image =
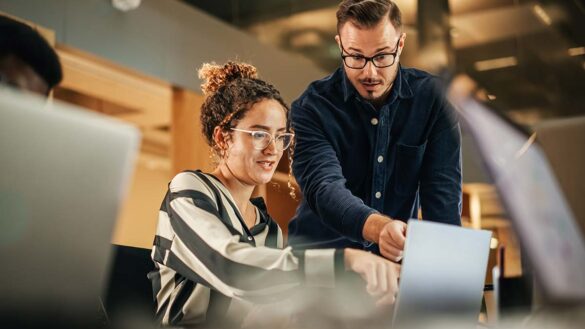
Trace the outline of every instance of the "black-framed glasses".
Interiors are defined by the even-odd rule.
[[[259,130],[248,130],[233,128],[230,130],[247,133],[252,137],[253,147],[258,150],[263,150],[267,148],[273,140],[275,142],[275,146],[278,151],[283,151],[287,149],[292,143],[294,137],[294,133],[281,133],[275,136],[265,131]]]
[[[341,53],[341,57],[345,65],[350,68],[355,69],[363,69],[370,60],[376,68],[383,68],[391,66],[395,63],[398,51],[398,46],[401,38],[399,38],[395,46],[395,51],[390,53],[379,53],[371,57],[360,55],[344,55],[343,52],[348,53],[344,48],[339,38],[342,51]]]

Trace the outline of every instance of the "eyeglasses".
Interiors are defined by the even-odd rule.
[[[345,65],[350,68],[355,69],[363,69],[370,60],[376,68],[383,68],[391,66],[395,63],[398,51],[398,46],[401,38],[399,38],[395,46],[395,51],[391,53],[379,53],[371,57],[360,55],[344,55],[343,52],[348,53],[344,48],[340,40],[341,49],[342,49],[341,57]]]
[[[263,150],[267,148],[274,139],[277,151],[283,151],[290,147],[294,137],[294,133],[282,133],[273,137],[269,132],[258,130],[248,130],[233,128],[230,130],[237,131],[247,133],[251,136],[254,148],[258,150]]]

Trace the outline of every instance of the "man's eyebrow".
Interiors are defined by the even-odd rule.
[[[374,53],[379,53],[385,50],[389,50],[390,47],[388,46],[387,46],[380,48],[376,49]],[[349,50],[362,54],[364,53],[359,49],[351,47],[350,47],[346,50]]]

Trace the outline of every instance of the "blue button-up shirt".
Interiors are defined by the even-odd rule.
[[[425,220],[460,225],[461,203],[461,137],[456,115],[444,97],[437,78],[423,71],[400,67],[387,102],[379,110],[362,98],[347,78],[342,67],[326,78],[314,82],[291,106],[291,125],[296,135],[296,144],[293,157],[293,172],[302,190],[303,198],[289,227],[289,243],[298,247],[365,247],[375,249],[362,236],[363,225],[370,214],[378,212],[403,221],[418,217],[419,205]]]

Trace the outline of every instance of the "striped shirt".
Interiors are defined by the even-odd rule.
[[[189,326],[214,323],[218,320],[227,318],[238,324],[255,303],[265,303],[281,299],[302,285],[333,287],[335,274],[343,260],[341,252],[330,249],[294,251],[289,247],[283,249],[283,238],[281,230],[266,212],[266,208],[261,198],[251,200],[256,209],[256,223],[251,229],[247,228],[229,192],[222,183],[213,176],[196,171],[187,171],[179,174],[173,178],[159,212],[158,225],[151,256],[156,267],[148,276],[152,283],[156,306],[156,318],[164,325],[176,325]]]

